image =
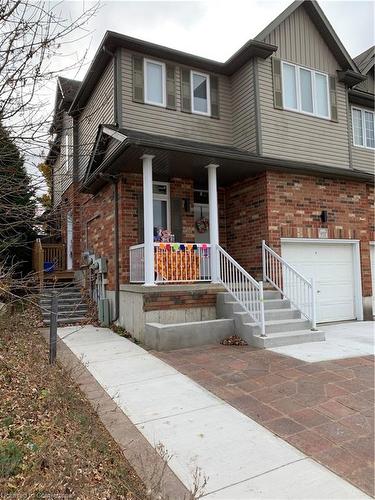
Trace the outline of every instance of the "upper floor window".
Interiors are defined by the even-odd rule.
[[[146,103],[166,107],[166,87],[165,64],[154,60],[144,59],[144,78],[145,100]]]
[[[312,70],[295,65],[290,63],[282,62],[282,79],[283,99],[284,109],[291,110],[323,118],[330,119],[329,90],[329,84],[328,75]]]
[[[210,90],[210,78],[208,74],[200,73],[195,71],[191,71],[191,90],[192,112],[205,115],[211,115]]]
[[[352,110],[353,141],[355,146],[358,146],[373,149],[375,148],[374,123],[374,112],[367,110],[353,107]]]
[[[65,173],[68,173],[69,171],[69,152],[70,154],[69,147],[70,149],[69,140],[69,135],[68,130],[65,134],[65,152],[64,165],[64,169]]]

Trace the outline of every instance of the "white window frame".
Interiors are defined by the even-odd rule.
[[[284,65],[288,65],[295,68],[296,99],[297,103],[297,108],[286,107],[283,103],[283,109],[288,111],[292,111],[326,120],[331,120],[330,92],[329,85],[329,78],[328,74],[302,66],[297,65],[293,63],[286,61],[281,61],[282,73],[282,79],[283,101],[284,104],[285,100],[285,93],[284,95],[285,88],[284,69]],[[312,96],[313,112],[304,111],[302,108],[302,103],[300,81],[300,69],[305,70],[310,72],[311,76]],[[327,94],[328,112],[328,116],[322,115],[317,112],[318,106],[317,107],[316,85],[316,81],[315,79],[317,74],[324,76],[326,78]]]
[[[158,194],[153,192],[153,201],[166,201],[167,211],[167,230],[171,232],[171,226],[170,205],[170,183],[166,182],[153,181],[153,185],[161,185],[166,186],[166,194]]]
[[[69,158],[70,154],[69,147],[69,134],[67,130],[65,133],[65,166],[64,164],[65,169],[65,173],[68,173],[69,171]]]
[[[193,70],[191,70],[190,75],[191,97],[191,105],[192,113],[201,115],[206,116],[211,116],[211,110],[210,89],[210,75],[205,73],[200,72]],[[194,109],[194,97],[193,76],[196,75],[201,76],[206,78],[207,90],[207,112],[204,112],[197,110]]]
[[[375,150],[375,148],[367,145],[366,126],[365,116],[365,112],[372,114],[374,123],[374,130],[375,128],[375,115],[374,111],[370,110],[371,109],[361,108],[356,106],[352,106],[351,118],[352,128],[353,145],[356,147],[371,150]],[[363,144],[358,144],[355,142],[354,123],[354,115],[353,110],[357,110],[361,113],[362,131],[362,140]]]
[[[161,107],[166,107],[166,64],[163,62],[151,59],[144,58],[144,102],[147,104],[153,105]],[[153,101],[147,98],[147,86],[148,82],[147,77],[147,63],[158,65],[162,68],[162,103]]]

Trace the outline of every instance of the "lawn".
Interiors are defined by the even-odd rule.
[[[15,313],[0,317],[0,497],[11,494],[13,498],[43,498],[55,495],[64,498],[97,499],[145,499],[146,495],[144,486],[102,424],[87,400],[60,365],[50,366],[48,362],[48,347],[38,330],[40,323],[39,313],[35,308],[19,308]]]

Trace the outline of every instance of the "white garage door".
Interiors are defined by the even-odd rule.
[[[322,243],[316,242],[282,242],[281,249],[282,257],[291,265],[307,278],[315,278],[317,294],[317,322],[325,322],[355,319],[355,288],[354,275],[353,246],[349,244]]]

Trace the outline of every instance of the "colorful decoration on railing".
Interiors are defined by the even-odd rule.
[[[209,269],[209,244],[177,243],[160,243],[155,245],[155,269],[159,279],[163,281],[197,281],[201,279],[202,270],[200,266],[204,266],[204,274],[206,275]],[[202,259],[204,259],[204,264]]]

